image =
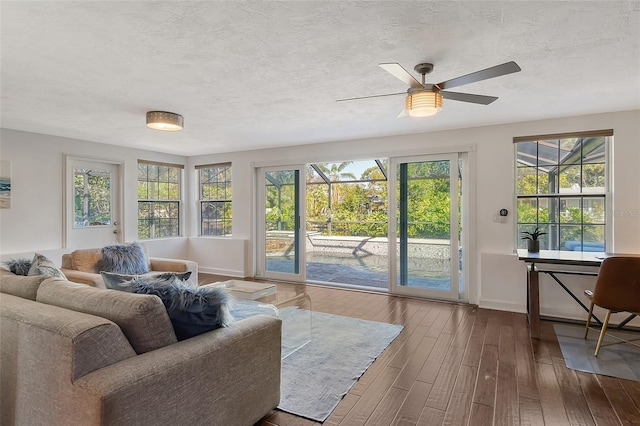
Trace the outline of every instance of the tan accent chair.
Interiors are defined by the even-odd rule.
[[[62,265],[61,270],[70,281],[86,284],[96,287],[106,288],[102,278],[100,274],[99,265],[101,258],[101,248],[92,248],[88,249],[79,249],[62,256]],[[152,276],[164,272],[175,272],[182,273],[191,271],[191,276],[187,282],[194,288],[198,286],[198,266],[196,262],[185,260],[158,258],[152,258],[148,256],[146,246],[141,244],[149,260],[149,266],[150,272],[144,275]]]
[[[606,310],[606,315],[600,333],[594,356],[598,356],[609,322],[612,313],[625,312],[640,315],[640,257],[631,257],[617,256],[604,259],[600,268],[594,291],[585,290],[585,294],[591,301],[590,309],[586,323],[585,340],[587,337],[594,306],[598,306]],[[609,336],[624,342],[640,346],[631,342],[609,334]]]

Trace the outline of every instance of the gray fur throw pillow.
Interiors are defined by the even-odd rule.
[[[168,281],[159,282],[153,278],[141,277],[132,283],[133,292],[141,294],[152,294],[158,296],[164,303],[178,340],[183,340],[209,331],[221,327],[226,327],[232,323],[233,319],[231,312],[232,299],[226,289],[217,287],[203,287],[194,289],[181,285],[176,285]]]
[[[135,242],[130,244],[119,244],[103,247],[101,250],[101,259],[99,265],[99,270],[104,271],[122,274],[143,274],[149,272],[149,261],[142,247],[139,243]]]
[[[138,280],[143,279],[149,285],[169,283],[176,285],[184,285],[189,279],[191,275],[191,271],[184,273],[165,272],[151,277],[141,277],[137,275],[120,274],[111,272],[101,271],[101,275],[107,289],[111,289],[130,292],[133,292],[133,284]]]
[[[26,258],[16,259],[11,258],[10,260],[4,262],[4,264],[13,274],[27,276],[28,272],[31,267],[32,261]]]

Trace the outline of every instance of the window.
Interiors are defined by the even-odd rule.
[[[230,163],[197,166],[199,177],[200,228],[200,234],[206,236],[227,236],[231,235],[232,229],[232,172]]]
[[[74,228],[78,228],[98,226],[111,225],[112,208],[111,203],[111,172],[108,170],[98,170],[74,167],[73,171],[74,175]]]
[[[170,237],[180,236],[180,217],[181,183],[182,165],[165,164],[138,160],[138,184],[137,188],[138,198],[138,238],[143,239]]]
[[[608,152],[613,133],[612,129],[570,134],[523,137],[514,138],[516,161],[517,236],[524,231],[532,231],[537,227],[547,234],[540,237],[540,248],[551,250],[590,251],[605,251],[606,244],[607,210],[607,197],[609,173]],[[518,237],[518,248],[526,248],[525,241]]]

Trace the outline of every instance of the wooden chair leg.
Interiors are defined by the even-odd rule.
[[[591,302],[590,308],[588,312],[588,316],[586,322],[585,332],[584,339],[588,338],[587,337],[590,325],[590,323],[592,316],[594,304],[595,303]]]
[[[597,357],[603,341],[611,314],[611,310],[607,310],[606,316],[604,321],[602,327],[594,355]]]

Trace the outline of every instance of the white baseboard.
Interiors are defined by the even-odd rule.
[[[510,312],[526,313],[526,306],[519,304],[494,300],[481,299],[478,306],[481,308],[491,309]]]
[[[243,278],[245,277],[244,271],[232,270],[223,269],[207,267],[200,267],[199,265],[198,270],[199,273],[203,273],[221,275]]]

